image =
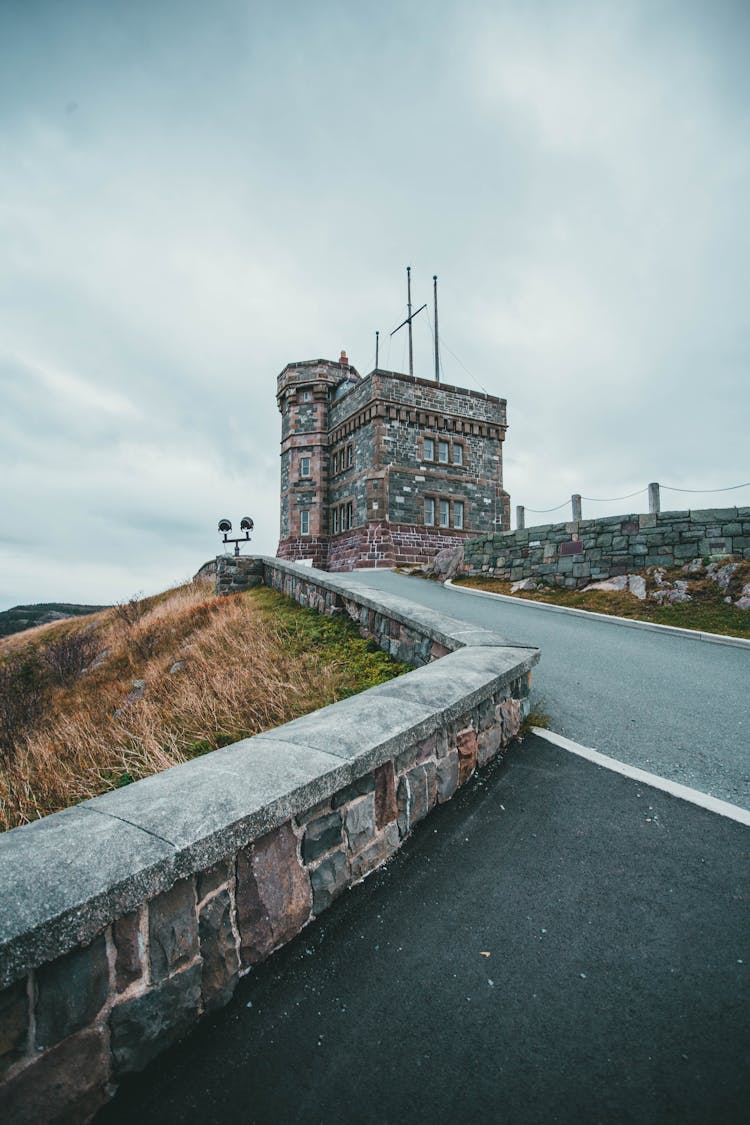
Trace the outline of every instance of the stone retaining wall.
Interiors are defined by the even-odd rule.
[[[678,566],[697,558],[750,557],[750,507],[666,512],[644,515],[635,514],[545,525],[470,540],[465,545],[465,570],[472,574],[488,574],[510,582],[530,577],[542,579],[551,584],[572,588],[585,585],[590,582],[644,569],[651,566]]]
[[[266,582],[325,612],[346,612],[386,650],[421,667],[408,674],[277,728],[0,836],[4,904],[0,928],[0,1119],[15,1122],[88,1121],[122,1076],[139,1069],[186,1033],[202,1014],[227,1003],[241,977],[325,910],[335,898],[388,859],[431,808],[444,801],[515,738],[528,707],[530,675],[539,651],[511,644],[496,634],[329,575],[279,560],[261,560]],[[244,577],[254,581],[259,567],[248,560]]]

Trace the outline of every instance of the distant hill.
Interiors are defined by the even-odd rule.
[[[5,611],[0,612],[0,637],[9,636],[37,626],[68,618],[81,616],[97,612],[108,607],[62,603],[41,603],[37,604],[17,606]]]

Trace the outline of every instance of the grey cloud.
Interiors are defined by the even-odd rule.
[[[387,335],[403,315],[403,265],[413,264],[417,300],[429,300],[432,272],[440,274],[445,379],[505,395],[510,405],[505,480],[514,501],[543,509],[569,494],[620,495],[654,479],[710,488],[747,479],[749,233],[745,213],[750,190],[748,7],[741,3],[498,3],[407,5],[216,3],[32,3],[0,7],[0,174],[0,475],[0,527],[42,527],[61,562],[57,577],[0,543],[0,604],[60,597],[108,601],[188,574],[217,549],[217,516],[254,515],[257,549],[273,553],[277,534],[278,428],[274,376],[290,360],[347,352],[362,372],[372,367],[375,328],[381,330],[381,361],[403,368],[403,342]],[[416,334],[418,374],[432,370],[427,320]]]

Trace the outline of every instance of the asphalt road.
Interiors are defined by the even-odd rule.
[[[339,900],[319,921],[244,979],[231,1005],[129,1082],[97,1118],[98,1125],[306,1123],[531,1123],[745,1124],[750,1096],[748,869],[750,835],[745,827],[583,761],[533,737],[427,818],[390,864]]]
[[[366,584],[401,595],[441,611],[492,628],[512,639],[542,647],[542,659],[534,674],[533,706],[550,715],[550,729],[613,757],[750,810],[750,649],[710,643],[654,631],[622,627],[605,619],[597,620],[549,612],[523,603],[515,604],[464,594],[432,582],[387,571],[370,571],[350,576]]]

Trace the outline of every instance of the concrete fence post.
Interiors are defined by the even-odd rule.
[[[525,528],[525,510],[524,506],[518,505],[516,507],[516,529],[521,530]]]
[[[572,517],[573,521],[581,521],[582,515],[581,494],[573,494],[571,498],[572,508]]]
[[[660,511],[660,484],[655,482],[648,485],[649,511],[652,514],[658,514]]]

